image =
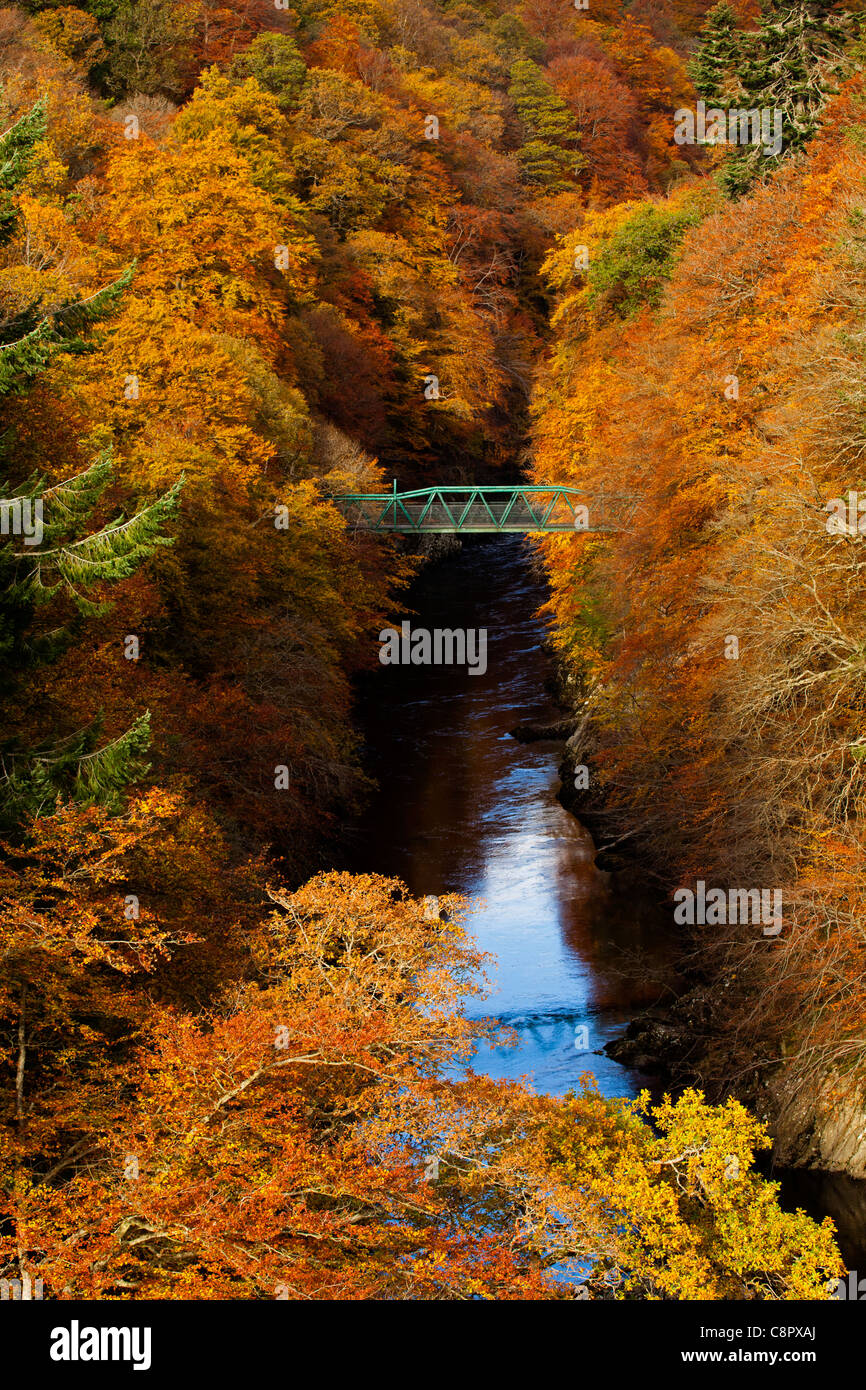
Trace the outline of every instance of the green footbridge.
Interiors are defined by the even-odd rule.
[[[625,529],[635,508],[637,499],[599,490],[594,492],[558,485],[444,485],[399,492],[395,481],[391,492],[339,494],[332,499],[351,526],[366,531],[416,533],[459,533],[612,532]]]

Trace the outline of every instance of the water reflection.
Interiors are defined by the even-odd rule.
[[[595,869],[592,838],[556,800],[560,743],[519,744],[508,733],[518,723],[555,720],[560,712],[544,691],[552,669],[540,645],[543,633],[536,615],[545,595],[518,538],[497,538],[465,543],[462,553],[425,570],[413,594],[412,626],[488,628],[488,670],[480,677],[455,668],[383,667],[370,678],[364,701],[369,768],[381,787],[362,822],[349,831],[346,867],[400,877],[416,895],[456,891],[485,901],[469,922],[480,947],[497,958],[490,1001],[472,1001],[475,1012],[493,1014],[516,1030],[517,1048],[480,1048],[473,1065],[497,1078],[528,1077],[539,1090],[561,1095],[590,1070],[606,1095],[629,1096],[655,1080],[620,1066],[599,1052],[643,1006],[665,995],[665,981],[673,985],[671,923],[648,893],[615,891],[609,876]],[[847,1264],[866,1277],[866,1184],[841,1175],[790,1170],[771,1174],[782,1183],[783,1204],[835,1218]]]
[[[775,1169],[766,1164],[766,1175],[781,1184],[781,1202],[788,1209],[801,1208],[818,1221],[829,1215],[836,1225],[840,1249],[848,1269],[858,1271],[860,1279],[866,1277],[866,1182],[838,1173],[798,1169]]]
[[[480,948],[497,957],[492,997],[472,1008],[497,1016],[518,1031],[518,1048],[479,1048],[474,1065],[496,1077],[528,1076],[538,1089],[558,1094],[576,1084],[583,1070],[592,1071],[606,1095],[632,1095],[647,1081],[599,1052],[622,1029],[637,1008],[661,996],[660,979],[670,975],[670,919],[646,896],[615,891],[608,876],[595,869],[592,838],[557,801],[559,742],[517,743],[508,732],[518,723],[559,718],[559,711],[544,689],[552,668],[540,645],[543,634],[536,613],[545,596],[519,537],[468,541],[460,554],[427,569],[413,592],[412,626],[487,628],[487,673],[477,676],[455,667],[383,667],[371,678],[365,695],[368,766],[380,785],[378,796],[350,837],[347,867],[398,876],[418,895],[458,891],[483,901],[469,923]]]

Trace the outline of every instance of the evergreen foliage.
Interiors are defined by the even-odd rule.
[[[509,95],[513,101],[522,125],[525,138],[517,153],[522,176],[527,183],[546,187],[553,191],[564,186],[563,177],[567,170],[576,173],[584,162],[576,150],[580,137],[572,114],[565,102],[552,87],[537,64],[528,59],[519,59],[510,68]]]
[[[99,746],[103,720],[99,716],[88,727],[61,741],[45,741],[32,748],[24,748],[20,742],[11,740],[0,746],[0,828],[7,833],[31,818],[51,813],[59,801],[72,800],[84,806],[100,804],[115,812],[122,809],[122,794],[131,782],[145,775],[149,768],[146,757],[150,742],[150,712],[145,710],[126,731],[108,743]]]
[[[3,494],[7,505],[17,499],[42,504],[42,537],[36,546],[12,535],[0,549],[0,664],[14,664],[17,669],[54,658],[66,646],[72,630],[71,625],[53,629],[49,636],[34,636],[30,629],[37,609],[62,596],[77,615],[95,616],[107,611],[108,603],[88,598],[88,591],[98,585],[115,583],[130,576],[156,548],[173,542],[160,531],[165,521],[176,510],[182,478],[170,491],[128,519],[121,516],[90,534],[81,534],[112,477],[111,456],[106,452],[84,473],[49,488],[39,477]]]
[[[689,65],[689,74],[700,97],[716,106],[733,104],[732,100],[740,90],[737,72],[740,56],[741,37],[736,17],[726,0],[722,0],[707,15],[701,31],[701,44],[693,60]]]
[[[851,29],[850,15],[837,13],[832,0],[763,0],[761,21],[756,32],[736,32],[736,19],[725,2],[711,10],[702,31],[702,42],[689,69],[700,96],[726,110],[736,106],[748,111],[768,111],[781,114],[782,145],[780,153],[768,152],[761,142],[736,148],[726,160],[719,181],[732,197],[742,196],[765,169],[769,172],[781,157],[796,153],[816,134],[823,109],[836,90],[844,67],[843,50]]]
[[[42,98],[29,111],[24,113],[0,138],[0,246],[6,245],[13,235],[17,221],[17,210],[14,198],[15,191],[33,166],[36,146],[46,133],[46,103]]]
[[[0,548],[0,672],[7,687],[28,668],[56,660],[75,638],[83,618],[105,613],[110,605],[98,591],[129,577],[157,548],[173,543],[162,529],[177,508],[182,478],[164,495],[127,519],[123,515],[88,533],[86,527],[112,478],[111,458],[107,451],[84,473],[51,487],[36,477],[6,496],[6,532],[15,501],[41,508],[42,527],[37,544],[27,544],[34,537],[4,536]],[[85,730],[57,743],[45,742],[27,750],[18,739],[0,745],[0,825],[10,828],[24,815],[37,815],[52,807],[58,796],[114,804],[122,786],[144,772],[142,757],[149,739],[149,714],[141,715],[127,731],[103,748],[97,747],[101,726],[99,717]],[[66,608],[58,623],[48,626],[37,622],[38,612],[54,601]]]
[[[94,345],[83,337],[83,331],[109,313],[131,282],[135,268],[132,264],[116,280],[85,299],[66,302],[47,313],[41,313],[37,305],[31,305],[5,326],[0,344],[0,397],[9,394],[20,394],[28,389],[37,375],[47,366],[53,354],[59,350],[70,353],[92,352]]]

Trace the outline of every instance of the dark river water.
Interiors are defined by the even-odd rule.
[[[478,902],[467,925],[481,949],[495,956],[490,997],[472,1003],[472,1012],[500,1019],[517,1031],[517,1047],[478,1050],[473,1066],[497,1078],[527,1078],[537,1090],[561,1095],[589,1070],[606,1096],[634,1096],[643,1086],[657,1091],[657,1079],[620,1066],[601,1051],[642,1007],[669,996],[675,986],[673,921],[651,890],[617,889],[615,880],[595,868],[592,837],[557,800],[561,742],[519,743],[509,733],[517,724],[562,717],[548,690],[553,670],[542,645],[546,630],[538,613],[547,593],[521,537],[467,538],[460,551],[427,566],[417,580],[403,614],[414,628],[484,628],[487,632],[486,672],[471,675],[465,666],[381,666],[361,690],[367,768],[379,787],[364,815],[348,832],[344,868],[398,877],[416,894],[459,892]],[[834,1216],[849,1265],[866,1272],[866,1186],[834,1174],[781,1173],[785,1205],[802,1205],[813,1214]]]

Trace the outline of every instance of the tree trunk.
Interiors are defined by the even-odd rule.
[[[16,1117],[19,1128],[23,1125],[24,1115],[24,1083],[26,1059],[26,988],[23,988],[21,998],[21,1009],[18,1032],[18,1059],[16,1077]]]

